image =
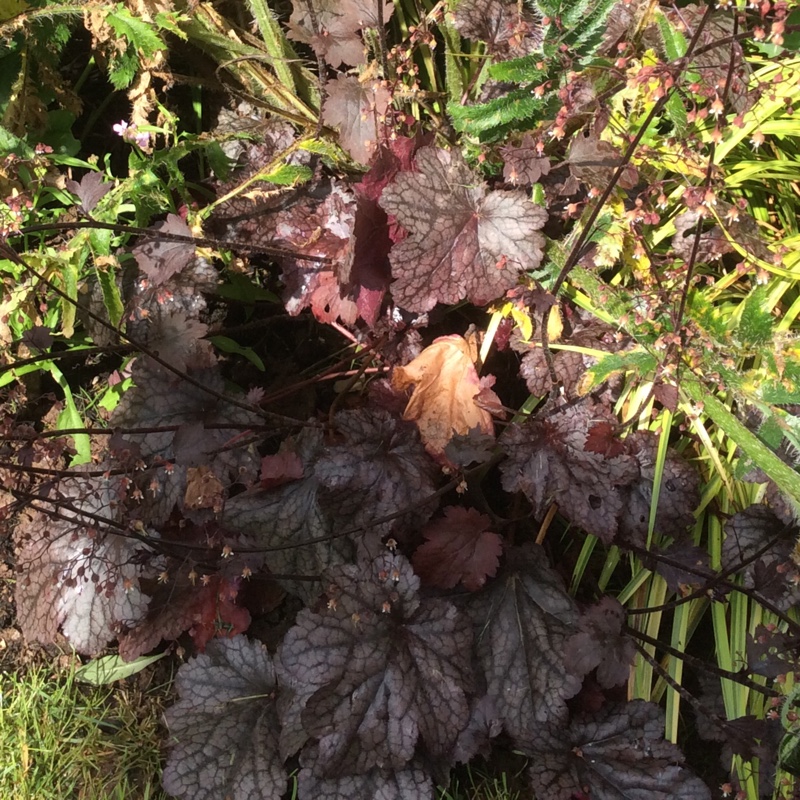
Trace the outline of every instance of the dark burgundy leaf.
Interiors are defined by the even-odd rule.
[[[514,285],[520,272],[538,268],[543,256],[544,238],[539,232],[548,218],[545,210],[531,202],[524,192],[517,190],[509,192],[490,191],[469,169],[458,152],[424,146],[416,155],[416,172],[403,172],[384,190],[380,202],[386,212],[393,215],[409,232],[408,238],[395,244],[390,255],[394,279],[392,294],[397,304],[410,311],[423,312],[432,309],[437,302],[452,304],[465,298],[477,305],[483,305],[497,298]]]
[[[475,626],[478,658],[486,676],[488,694],[493,700],[505,728],[518,747],[531,748],[542,725],[563,723],[568,715],[565,701],[580,689],[581,681],[566,671],[564,649],[567,638],[574,632],[578,617],[574,603],[564,590],[559,576],[548,566],[545,552],[538,546],[532,545],[526,548],[512,548],[506,553],[509,567],[485,589],[470,598],[468,609]]]
[[[430,503],[423,504],[424,500],[435,492],[435,467],[421,443],[415,425],[392,417],[387,412],[360,410],[338,413],[334,421],[342,443],[326,448],[316,464],[315,473],[323,489],[322,504],[341,530],[363,526],[371,538],[389,536],[401,539],[410,531],[417,531],[429,519],[436,507]],[[374,525],[375,520],[394,514],[400,515],[395,519]]]
[[[38,501],[39,510],[31,510],[18,524],[15,537],[19,550],[17,560],[20,571],[16,584],[17,619],[27,636],[44,643],[53,643],[59,626],[77,652],[96,655],[127,625],[135,624],[145,616],[150,599],[141,591],[139,580],[156,575],[158,562],[143,543],[134,538],[116,534],[113,527],[103,529],[94,515],[109,520],[110,526],[121,520],[124,489],[120,478],[82,477],[78,468],[53,488],[48,499]],[[143,561],[138,556],[144,552],[152,556]]]
[[[506,181],[513,184],[529,185],[538,182],[541,177],[548,174],[550,170],[550,162],[547,157],[543,157],[537,148],[531,134],[525,134],[519,146],[509,144],[499,149],[504,162],[503,176]]]
[[[711,800],[710,790],[683,766],[683,756],[677,746],[663,740],[663,712],[655,705],[638,699],[624,705],[608,707],[593,715],[580,715],[565,729],[556,731],[549,739],[540,736],[532,752],[530,775],[536,796],[553,800],[571,800],[577,792],[596,800]]]
[[[83,213],[88,215],[105,195],[115,187],[112,181],[104,182],[104,175],[100,172],[93,171],[85,174],[79,182],[72,180],[66,180],[66,188],[80,199],[80,209]]]
[[[175,683],[181,699],[165,712],[172,748],[163,773],[163,786],[171,795],[189,800],[218,800],[223,797],[233,800],[280,800],[286,788],[287,778],[279,755],[277,715],[275,709],[276,682],[274,669],[269,655],[263,645],[238,636],[232,639],[216,640],[210,643],[205,653],[190,660],[179,669]]]
[[[400,770],[412,760],[419,738],[434,758],[448,758],[469,719],[469,696],[474,688],[470,657],[472,636],[469,620],[443,599],[421,600],[418,595],[419,580],[404,557],[386,552],[370,562],[333,568],[328,574],[330,604],[324,612],[301,611],[281,646],[278,670],[281,682],[292,694],[282,710],[282,746],[285,756],[313,737],[320,742],[315,772],[324,778],[366,773],[375,767]]]
[[[456,434],[450,441],[445,449],[445,456],[449,462],[459,467],[465,467],[475,463],[485,463],[493,456],[496,445],[496,440],[494,436],[482,432],[479,428],[475,427],[466,434]]]
[[[53,339],[51,329],[40,325],[35,325],[24,331],[21,339],[22,343],[29,347],[42,352],[46,351],[53,345]]]
[[[131,250],[140,268],[156,286],[163,284],[187,267],[195,258],[196,246],[190,241],[171,240],[157,235],[155,236],[143,236]],[[174,214],[169,214],[166,221],[155,224],[152,228],[154,232],[192,238],[191,230],[181,218]]]
[[[247,411],[215,397],[180,379],[171,380],[160,368],[154,369],[153,362],[136,363],[133,374],[136,385],[125,393],[111,417],[111,426],[126,428],[149,428],[176,425],[185,431],[178,440],[185,452],[201,449],[210,454],[206,467],[226,486],[235,480],[252,484],[256,479],[258,462],[253,447],[225,447],[241,434],[242,426],[258,424],[259,418]],[[136,479],[143,487],[141,505],[137,510],[138,517],[155,523],[164,521],[185,496],[187,481],[187,467],[172,463],[176,456],[175,447],[176,431],[129,433],[126,437],[140,449],[142,456],[165,466],[137,474]],[[224,395],[225,384],[217,368],[194,372],[193,378],[218,394]],[[202,438],[202,442],[190,443],[191,435]],[[232,428],[221,427],[231,422]]]
[[[301,759],[302,768],[298,776],[299,797],[303,800],[431,800],[434,796],[434,786],[431,777],[423,767],[415,760],[397,770],[374,768],[363,774],[329,778],[322,777],[318,774],[319,764],[319,747],[311,744],[303,752]]]
[[[653,561],[653,567],[667,582],[670,592],[680,592],[683,586],[698,587],[713,577],[715,573],[710,570],[708,549],[686,542],[676,542],[659,552],[673,563],[667,563],[658,557],[658,551]]]
[[[758,625],[753,636],[748,635],[747,650],[748,669],[753,673],[774,679],[781,675],[797,670],[797,663],[800,652],[800,641],[797,636],[787,632],[783,632],[772,626]]]
[[[694,511],[700,503],[700,477],[695,468],[673,449],[668,448],[661,481],[655,529],[662,536],[679,539],[685,536],[687,529],[695,522]],[[626,509],[620,520],[620,532],[631,541],[642,544],[646,541],[652,499],[658,444],[658,435],[650,431],[636,431],[625,439],[629,451],[639,465],[639,479],[630,485],[627,491]]]
[[[453,760],[459,763],[467,763],[476,756],[489,757],[491,750],[491,740],[501,733],[503,726],[503,721],[497,710],[496,705],[491,696],[486,695],[473,704],[469,722],[466,728],[460,733],[453,755]]]
[[[579,623],[579,630],[567,640],[565,648],[565,663],[571,673],[581,678],[596,668],[597,681],[602,688],[609,689],[626,681],[629,677],[630,669],[637,651],[634,643],[623,631],[626,619],[625,609],[612,597],[606,596],[583,614]]]
[[[694,247],[697,223],[702,224],[704,218],[699,210],[689,210],[675,217],[674,223],[676,230],[672,240],[672,246],[676,254],[683,260],[688,262]],[[718,225],[713,225],[710,229],[701,233],[695,261],[703,263],[721,258],[725,254],[734,251],[733,246],[729,243],[722,228]]]
[[[455,27],[464,38],[483,41],[486,45],[488,53],[497,60],[522,57],[540,49],[542,42],[542,29],[541,20],[537,20],[532,12],[513,0],[462,0],[455,9]]]
[[[328,567],[350,561],[354,553],[351,540],[346,537],[337,537],[304,545],[304,541],[328,538],[332,532],[331,520],[320,504],[321,487],[313,467],[321,452],[322,436],[320,431],[305,429],[296,439],[297,458],[301,461],[303,479],[282,484],[271,489],[256,489],[238,495],[228,501],[223,512],[222,523],[229,530],[246,534],[252,546],[265,549],[263,558],[270,571],[278,575],[320,576]],[[284,588],[310,604],[319,596],[321,589],[319,582],[285,578],[279,581]],[[283,545],[287,549],[269,550]]]
[[[800,599],[800,589],[798,585],[798,568],[792,555],[795,544],[795,533],[793,529],[783,525],[769,507],[761,505],[752,505],[730,518],[725,526],[726,537],[722,549],[722,564],[725,569],[732,569],[744,575],[744,584],[783,610],[796,606]],[[738,565],[751,558],[764,547],[768,548],[759,558],[740,569]]]
[[[500,444],[509,457],[501,466],[504,488],[508,491],[522,491],[533,505],[535,515],[541,519],[551,503],[557,503],[560,513],[587,532],[598,536],[606,543],[611,542],[617,532],[620,517],[625,511],[625,488],[639,477],[639,468],[635,458],[625,453],[609,457],[584,449],[590,433],[600,422],[616,427],[617,420],[606,406],[589,401],[563,407],[547,417],[543,415],[530,421],[524,426],[509,426],[500,439]]]
[[[447,589],[454,588],[460,581],[469,591],[476,591],[484,585],[487,577],[492,577],[496,573],[503,547],[501,537],[489,530],[492,525],[491,520],[474,509],[450,506],[444,509],[444,516],[428,524],[423,531],[426,542],[415,551],[412,561],[415,570],[425,584]]]
[[[617,168],[622,162],[621,154],[611,143],[600,139],[594,134],[585,135],[579,134],[573,138],[569,153],[568,161],[571,174],[578,180],[586,184],[590,187],[605,188],[611,180]],[[629,164],[618,181],[618,185],[624,189],[630,189],[634,187],[639,179],[636,168]]]
[[[326,97],[323,107],[323,119],[326,124],[339,130],[339,142],[342,147],[355,161],[365,164],[369,163],[376,152],[381,135],[382,121],[391,101],[390,91],[379,81],[374,80],[362,82],[358,77],[339,74],[335,79],[329,80],[326,86]]]

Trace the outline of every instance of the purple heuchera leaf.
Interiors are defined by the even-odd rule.
[[[352,66],[365,62],[365,47],[357,32],[365,28],[377,26],[375,3],[369,0],[298,0],[293,0],[294,9],[289,22],[289,37],[307,44],[332,67],[337,68],[344,63]],[[392,3],[385,3],[383,7],[383,21],[388,22],[393,11]],[[313,6],[313,19],[309,4]]]
[[[626,619],[625,609],[617,600],[609,596],[604,596],[598,604],[590,608],[582,617],[579,623],[579,631],[568,639],[565,648],[565,664],[571,673],[582,678],[597,667],[597,681],[601,687],[609,689],[622,683],[628,679],[630,667],[637,652],[634,642],[622,632]]]
[[[373,80],[362,82],[356,77],[339,74],[336,78],[328,81],[326,85],[326,97],[323,107],[323,119],[326,124],[339,130],[339,143],[355,161],[365,164],[370,162],[377,149],[382,118],[386,112],[391,101],[390,91],[379,81]]]
[[[574,524],[610,543],[617,532],[620,517],[625,511],[625,488],[639,478],[639,466],[635,458],[627,453],[623,443],[609,434],[616,427],[616,419],[607,406],[589,400],[576,405],[566,406],[547,416],[541,414],[522,426],[509,426],[499,441],[509,458],[501,465],[504,488],[508,491],[521,490],[533,505],[535,515],[541,519],[551,503],[556,502],[561,513]]]
[[[461,35],[469,39],[476,39],[485,42],[488,53],[496,60],[521,57],[530,54],[542,45],[542,26],[528,9],[523,7],[514,0],[462,0],[456,8],[454,18],[455,26]]]
[[[161,285],[188,266],[195,257],[196,247],[192,242],[166,239],[159,236],[150,237],[144,236],[131,250],[140,268],[154,284]],[[153,225],[152,230],[160,234],[169,234],[192,238],[192,232],[179,215],[169,214],[166,221]]]
[[[564,590],[559,576],[548,566],[545,553],[538,545],[523,548],[510,548],[507,554],[508,569],[484,590],[470,599],[468,609],[475,625],[478,658],[486,676],[488,693],[494,701],[505,730],[519,747],[531,747],[542,725],[565,722],[567,714],[565,700],[579,691],[582,681],[566,672],[564,650],[566,639],[574,631],[578,616],[574,603]]]
[[[550,162],[548,158],[541,155],[537,148],[531,135],[526,133],[518,146],[510,144],[505,146],[500,150],[504,163],[503,178],[513,184],[535,184],[542,176],[546,176],[550,170]]]
[[[104,182],[104,175],[100,172],[93,171],[85,174],[79,182],[72,180],[66,182],[67,189],[78,197],[80,201],[80,209],[83,213],[88,214],[92,211],[100,200],[110,191],[114,188],[114,182]]]
[[[429,519],[434,510],[432,504],[421,505],[422,501],[435,492],[434,465],[424,448],[414,425],[397,419],[384,411],[357,410],[342,412],[335,416],[334,424],[341,437],[341,443],[326,448],[315,466],[315,473],[324,490],[324,505],[340,529],[364,526],[369,537],[390,536],[400,539],[409,531],[416,530]],[[375,525],[373,521],[400,512],[407,512],[398,518]]]
[[[315,745],[306,748],[301,757],[301,770],[298,777],[299,800],[431,800],[434,796],[434,786],[432,778],[417,760],[413,761],[397,770],[374,768],[363,774],[329,778],[321,777],[319,773],[319,748]]]
[[[276,684],[273,664],[264,646],[240,635],[230,639],[218,639],[210,642],[205,652],[181,666],[175,681],[180,700],[165,712],[172,746],[163,775],[163,788],[172,795],[190,800],[281,800],[288,781],[278,751],[278,722],[275,707]]]
[[[16,584],[17,616],[26,636],[45,643],[53,642],[59,626],[77,652],[93,655],[102,650],[125,626],[139,621],[146,614],[149,598],[139,589],[139,579],[155,575],[154,562],[144,567],[139,556],[148,549],[137,539],[112,533],[113,528],[101,528],[97,517],[108,519],[112,524],[121,518],[123,489],[120,478],[84,477],[78,471],[60,480],[48,499],[39,501],[42,510],[31,511],[18,525],[15,536],[19,548],[18,563],[21,573]]]
[[[314,472],[314,464],[322,448],[322,431],[306,429],[297,437],[296,450],[303,463],[304,473],[302,478],[268,490],[258,489],[240,494],[227,501],[221,522],[228,530],[243,533],[249,537],[251,546],[267,548],[263,558],[270,571],[276,574],[321,575],[327,568],[352,560],[354,546],[348,537],[339,537],[303,546],[304,540],[323,539],[332,532],[332,522],[320,503],[321,486]],[[281,585],[288,591],[301,597],[308,605],[320,595],[319,582],[280,580]],[[287,549],[269,550],[284,545]]]
[[[277,667],[280,681],[292,694],[282,710],[282,749],[286,756],[313,737],[320,744],[314,772],[322,778],[362,774],[374,768],[398,770],[410,763],[420,738],[433,758],[447,759],[470,716],[469,697],[474,688],[471,666],[472,633],[469,620],[450,604],[440,599],[419,599],[419,581],[405,557],[387,552],[369,562],[332,568],[327,575],[330,601],[325,612],[300,611],[296,624],[284,638]]]
[[[608,707],[596,714],[578,716],[568,727],[556,730],[551,737],[538,736],[536,746],[528,754],[531,758],[530,775],[535,795],[550,800],[571,800],[578,792],[589,795],[594,800],[711,800],[709,788],[683,766],[683,756],[677,746],[663,740],[664,721],[661,709],[654,704],[638,700],[623,705]]]
[[[521,271],[536,269],[541,263],[545,240],[540,231],[547,219],[547,212],[531,202],[523,191],[491,191],[473,174],[457,151],[447,151],[434,147],[423,147],[416,155],[416,172],[403,172],[383,192],[380,205],[410,232],[408,238],[395,244],[390,255],[394,279],[392,294],[398,305],[410,311],[423,312],[432,309],[437,303],[454,304],[465,298],[476,305],[484,305],[500,296],[515,284]]]
[[[252,448],[225,448],[238,435],[242,426],[255,424],[259,418],[247,411],[208,394],[197,387],[172,376],[150,362],[134,365],[133,374],[136,385],[125,393],[111,417],[111,424],[116,427],[144,429],[169,425],[180,426],[178,431],[131,433],[126,437],[139,448],[141,455],[163,465],[170,464],[170,469],[156,467],[136,475],[136,480],[143,485],[141,506],[136,510],[139,517],[156,525],[167,518],[176,504],[180,504],[186,490],[187,466],[174,462],[178,440],[178,454],[190,454],[193,449],[215,454],[205,464],[225,484],[235,481],[254,482],[258,473],[258,460]],[[224,394],[224,382],[217,367],[194,372],[191,377],[218,394]],[[201,437],[204,442],[192,444],[192,437]],[[232,428],[220,427],[231,422]]]

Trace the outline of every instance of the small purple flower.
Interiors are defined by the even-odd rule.
[[[139,131],[136,125],[130,125],[124,120],[117,123],[112,126],[113,131],[123,138],[126,141],[134,144],[143,149],[149,146],[150,142],[150,137],[149,133]]]

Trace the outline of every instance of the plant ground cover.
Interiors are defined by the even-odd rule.
[[[312,0],[199,3],[129,0],[115,5],[38,0],[1,12],[2,304],[0,311],[4,547],[14,546],[16,621],[28,639],[50,645],[62,637],[95,668],[109,654],[136,670],[153,654],[179,659],[166,719],[163,791],[184,798],[415,798],[477,796],[533,795],[539,800],[795,796],[800,762],[797,717],[800,360],[797,347],[800,10],[794,2],[692,3]],[[33,669],[26,678],[44,703],[91,706],[99,698]],[[90,738],[84,761],[89,771],[104,744]]]

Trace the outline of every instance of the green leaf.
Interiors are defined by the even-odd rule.
[[[670,21],[660,9],[655,9],[655,19],[665,50],[666,55],[669,62],[678,60],[684,56],[688,48],[688,44],[685,37]]]
[[[116,280],[113,272],[109,270],[96,269],[95,271],[102,293],[104,305],[108,314],[109,320],[113,326],[117,327],[119,324],[124,312],[124,306]]]
[[[139,53],[149,58],[167,46],[156,31],[153,25],[131,15],[129,11],[120,4],[106,16],[106,21],[112,29],[127,45],[124,49],[116,50],[108,65],[109,80],[116,89],[126,89],[133,80],[139,67]]]
[[[49,371],[64,393],[64,408],[58,416],[56,423],[56,430],[66,430],[85,427],[85,423],[77,409],[71,389],[63,373],[53,362],[45,362]],[[89,435],[85,433],[71,434],[76,452],[71,462],[70,467],[91,461],[91,441]]]
[[[743,452],[754,464],[762,469],[777,485],[780,490],[786,495],[796,508],[800,508],[800,474],[787,465],[736,418],[733,414],[716,396],[709,392],[707,386],[698,381],[685,379],[681,385],[681,389],[694,403],[701,404],[706,415],[734,442],[740,447]]]
[[[289,165],[284,164],[263,177],[264,180],[277,185],[285,185],[292,186],[309,181],[313,175],[312,171],[308,167]]]
[[[242,346],[234,340],[224,336],[213,336],[208,339],[220,350],[227,353],[231,353],[241,355],[249,361],[261,371],[265,372],[265,367],[261,359],[252,348]]]
[[[746,344],[759,345],[772,341],[774,324],[774,318],[766,306],[769,294],[767,286],[757,286],[745,299],[737,332],[739,339]]]
[[[168,653],[164,652],[156,655],[142,656],[130,662],[125,662],[119,655],[110,655],[94,659],[86,664],[76,671],[75,676],[80,681],[98,686],[108,684],[126,678],[139,672],[148,666],[162,659]]]
[[[618,353],[608,353],[595,364],[588,368],[581,380],[579,394],[584,395],[616,374],[632,371],[639,376],[643,376],[654,371],[658,361],[652,354],[641,349],[629,351]]]

